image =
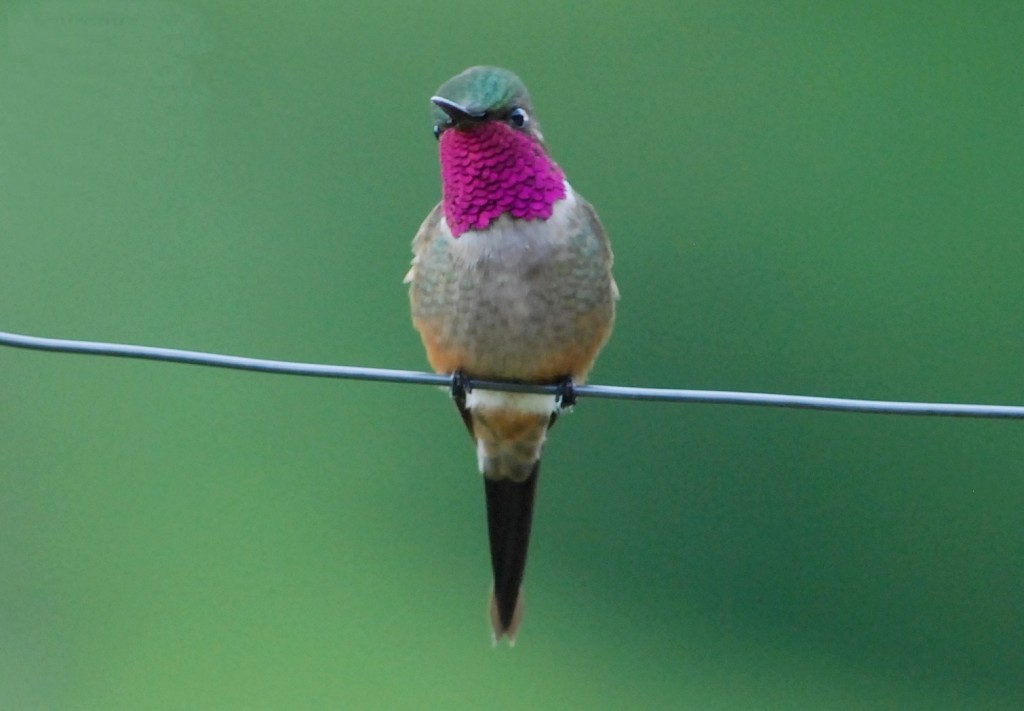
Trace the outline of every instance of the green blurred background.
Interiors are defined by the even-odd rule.
[[[0,329],[41,335],[149,344],[292,360],[424,369],[403,286],[412,235],[440,193],[427,99],[441,82],[472,63],[512,67],[530,85],[552,153],[599,212],[614,241],[622,299],[617,330],[596,369],[593,382],[966,402],[1024,403],[1024,6],[1019,2],[804,2],[378,3],[79,0],[3,1],[0,57]],[[284,377],[0,349],[0,707],[7,709],[282,709],[377,708],[1008,709],[1024,705],[1024,431],[1020,422],[925,419],[586,400],[556,429],[547,450],[526,592],[528,611],[517,648],[490,648],[484,604],[489,583],[482,495],[474,454],[451,405],[433,388]]]

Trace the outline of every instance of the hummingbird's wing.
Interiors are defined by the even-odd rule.
[[[422,254],[440,234],[440,221],[443,215],[442,203],[438,203],[423,221],[412,242],[413,257],[411,266],[402,282],[411,285],[416,278],[416,268]],[[453,381],[452,393],[454,401],[461,417],[471,437],[475,439],[471,414],[466,405],[466,390]],[[410,295],[412,302],[413,312],[416,313],[416,303],[414,294],[411,290]]]
[[[613,301],[618,301],[620,297],[619,289],[611,273],[614,257],[607,234],[594,209],[590,203],[577,193],[576,197],[581,210],[588,222],[592,233],[603,248],[605,262],[603,266],[607,269]]]
[[[415,278],[415,269],[420,256],[439,235],[439,224],[443,214],[443,205],[439,202],[431,211],[422,223],[413,240],[412,245],[413,257],[411,266],[402,282],[406,284],[411,284]]]

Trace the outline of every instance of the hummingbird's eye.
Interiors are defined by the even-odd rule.
[[[529,122],[529,117],[526,111],[521,108],[517,107],[508,113],[508,120],[511,125],[517,128],[524,128]]]
[[[440,123],[434,124],[433,129],[433,133],[436,139],[439,139],[443,129]]]

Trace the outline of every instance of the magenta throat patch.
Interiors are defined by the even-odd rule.
[[[444,211],[451,233],[456,237],[469,230],[483,230],[505,212],[517,219],[547,219],[552,215],[554,203],[565,197],[564,175],[558,165],[548,157],[543,147],[530,136],[497,121],[477,125],[467,129],[452,128],[442,133],[439,146],[443,188]]]

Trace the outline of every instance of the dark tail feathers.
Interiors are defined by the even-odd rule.
[[[513,644],[521,620],[522,612],[521,586],[527,558],[535,494],[539,473],[539,459],[527,478],[520,483],[509,479],[494,480],[484,477],[487,508],[488,527],[494,584],[491,602],[491,620],[496,642],[506,635]]]

